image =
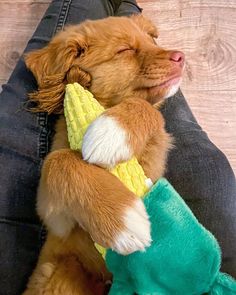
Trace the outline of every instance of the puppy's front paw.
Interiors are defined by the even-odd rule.
[[[83,159],[92,164],[95,164],[104,167],[112,168],[118,163],[128,160],[132,157],[133,153],[128,141],[128,136],[126,131],[119,124],[116,119],[110,116],[106,116],[105,113],[95,120],[88,128],[84,137],[82,147],[82,153]]]
[[[144,251],[146,247],[150,246],[152,240],[151,237],[151,232],[150,234],[151,228],[149,218],[146,212],[146,210],[141,200],[137,199],[137,200],[132,208],[127,209],[123,218],[125,229],[117,235],[111,248],[117,252],[123,255],[127,255],[136,251]]]

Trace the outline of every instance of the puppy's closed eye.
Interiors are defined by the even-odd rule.
[[[137,51],[135,49],[127,45],[123,45],[125,46],[121,46],[118,48],[116,53],[118,54],[130,51],[130,52],[134,51],[133,52]]]

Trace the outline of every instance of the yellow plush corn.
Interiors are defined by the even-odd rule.
[[[70,145],[70,149],[81,151],[83,139],[83,137],[88,127],[99,115],[103,113],[105,109],[98,102],[89,91],[85,90],[82,86],[77,83],[72,84],[68,84],[66,87],[66,92],[64,102],[64,112],[66,120],[68,134],[68,138]],[[127,187],[131,191],[138,196],[141,197],[146,193],[152,184],[150,179],[146,177],[142,168],[134,156],[132,159],[126,162],[118,164],[115,168],[109,171],[120,179]],[[95,243],[96,248],[101,254],[105,259],[106,249]]]
[[[88,127],[100,114],[104,112],[104,109],[89,91],[85,90],[82,86],[77,83],[72,84],[67,84],[66,91],[64,103],[64,111],[66,119],[68,133],[68,137],[71,149],[76,150],[81,150],[84,135]],[[138,196],[141,197],[147,192],[150,187],[150,180],[146,177],[142,168],[139,164],[136,158],[132,158],[132,159],[124,163],[119,164],[114,168],[110,172],[120,179],[127,187],[130,190]]]

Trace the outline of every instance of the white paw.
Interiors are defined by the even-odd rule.
[[[82,147],[82,155],[84,160],[92,164],[95,164],[104,167],[114,167],[117,163],[128,160],[132,157],[132,153],[128,143],[127,133],[119,124],[114,118],[104,115],[102,115],[94,121],[88,128],[84,137]]]
[[[116,238],[112,249],[119,253],[123,255],[127,255],[132,253],[136,251],[144,251],[146,247],[150,246],[152,241],[151,236],[151,227],[148,215],[147,216],[146,210],[141,200],[137,200],[134,207],[127,210],[124,217],[124,221],[126,229],[120,233]]]

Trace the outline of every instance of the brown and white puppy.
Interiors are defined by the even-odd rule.
[[[150,225],[143,203],[120,182],[117,178],[101,167],[112,167],[120,162],[128,160],[135,155],[138,159],[146,174],[153,182],[163,175],[168,150],[171,145],[171,137],[165,132],[163,116],[152,105],[174,94],[179,89],[184,63],[184,56],[182,52],[165,50],[157,45],[155,39],[158,35],[155,26],[142,15],[128,17],[111,17],[101,20],[87,21],[77,26],[71,26],[61,32],[44,48],[28,54],[26,58],[27,66],[37,79],[39,90],[31,95],[31,99],[37,101],[37,111],[62,114],[56,126],[56,132],[51,152],[45,159],[38,192],[37,211],[49,230],[49,236],[40,258],[38,266],[30,282],[28,291],[24,294],[39,294],[39,289],[46,288],[37,284],[43,274],[42,268],[45,263],[53,265],[53,269],[66,267],[59,258],[72,256],[77,262],[77,275],[81,278],[80,289],[73,287],[72,278],[68,279],[69,271],[61,271],[60,284],[66,281],[65,294],[92,294],[83,272],[84,270],[91,275],[100,278],[101,272],[106,280],[109,276],[104,269],[104,263],[96,256],[93,244],[83,230],[89,233],[92,239],[105,247],[111,248],[122,254],[126,254],[143,249],[151,244]],[[107,109],[88,129],[85,135],[81,154],[69,149],[65,121],[63,116],[63,102],[66,83],[78,82],[89,89],[100,103]],[[50,278],[48,289],[52,290],[60,280]],[[83,244],[78,251],[78,244]],[[55,272],[51,271],[49,277]]]

